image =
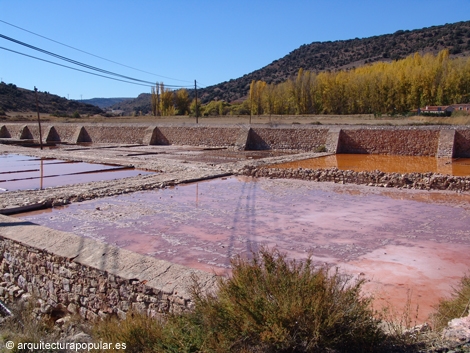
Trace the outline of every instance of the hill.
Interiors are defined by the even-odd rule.
[[[123,110],[127,116],[134,112],[138,113],[141,112],[145,114],[151,112],[151,93],[141,93],[137,98],[129,100],[122,101],[111,106],[109,108],[116,110]]]
[[[238,78],[198,90],[198,95],[203,103],[207,103],[213,100],[223,100],[227,102],[232,102],[245,99],[248,93],[251,80],[260,80],[270,83],[279,83],[295,76],[300,68],[314,72],[345,70],[379,61],[391,61],[401,59],[417,52],[421,54],[430,53],[436,54],[443,49],[449,49],[451,57],[460,56],[470,56],[470,21],[456,23],[413,30],[400,30],[395,33],[364,38],[323,42],[315,42],[303,45],[281,58],[260,69]],[[150,94],[144,93],[134,100],[116,104],[111,107],[115,109],[121,109],[128,113],[133,111],[146,113],[151,111],[150,104]],[[193,90],[188,90],[190,97],[194,96]]]
[[[133,98],[94,98],[90,99],[80,100],[80,102],[97,106],[102,109],[105,109],[122,102],[133,100]]]
[[[416,30],[406,31],[401,30],[394,33],[361,39],[357,38],[353,39],[324,42],[315,42],[301,46],[282,58],[277,60],[262,68],[237,79],[233,79],[216,85],[201,89],[200,94],[203,104],[215,99],[232,102],[246,97],[252,80],[260,80],[270,83],[280,83],[296,75],[300,68],[311,71],[339,70],[348,69],[379,61],[389,61],[401,59],[416,52],[422,53],[437,53],[443,49],[449,49],[451,56],[470,56],[470,21],[456,23],[430,27]]]
[[[57,96],[48,92],[38,92],[39,111],[42,113],[54,114],[60,116],[72,115],[75,111],[82,115],[91,115],[104,113],[103,110],[96,106],[89,104],[87,104]],[[36,111],[36,100],[34,91],[20,88],[13,84],[7,84],[1,81],[0,86],[0,112],[6,112],[10,111],[19,112]]]

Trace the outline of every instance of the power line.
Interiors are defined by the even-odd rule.
[[[37,47],[1,34],[0,33],[0,37],[18,44],[29,48],[43,53],[57,58],[85,68],[103,73],[109,75],[120,77],[124,79],[139,82],[154,86],[154,82],[139,79],[119,74],[92,66],[72,59],[59,55]],[[167,87],[176,88],[186,88],[189,86],[167,85]],[[126,81],[120,80],[123,82],[128,82]],[[44,60],[42,60],[48,62],[50,61]],[[63,67],[71,68],[67,66]]]
[[[149,87],[149,85],[139,83],[131,82],[119,79],[112,77],[106,76],[91,72],[72,67],[47,60],[30,55],[16,51],[7,48],[1,47],[0,48],[1,49],[15,53],[21,55],[52,64],[63,67],[82,72],[97,76],[98,76],[114,80],[141,86]]]
[[[0,19],[0,22],[4,23],[8,25],[19,29],[29,33],[45,39],[64,46],[86,54],[106,61],[125,67],[138,71],[159,77],[177,81],[191,83],[191,81],[177,79],[165,76],[160,75],[146,71],[135,68],[134,67],[123,64],[117,62],[91,53],[77,48],[60,42],[28,30],[18,26],[12,24]]]

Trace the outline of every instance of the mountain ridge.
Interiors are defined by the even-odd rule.
[[[287,80],[295,76],[300,68],[305,70],[318,72],[325,71],[346,70],[380,61],[391,61],[404,58],[417,52],[421,54],[431,53],[435,54],[444,49],[449,49],[451,57],[462,56],[470,56],[470,21],[465,21],[411,30],[399,30],[391,34],[385,34],[362,38],[321,42],[314,42],[302,45],[284,56],[259,69],[235,79],[227,81],[198,90],[198,96],[203,104],[215,100],[222,100],[233,103],[246,99],[252,80],[260,80],[270,83],[279,83]],[[122,109],[128,113],[132,111],[146,113],[151,112],[150,99],[150,93],[142,93],[135,100],[111,106],[115,109]],[[190,98],[194,98],[194,90],[187,90]]]
[[[244,76],[201,89],[201,99],[203,103],[216,99],[231,102],[242,99],[247,95],[251,81],[261,80],[270,83],[279,83],[295,76],[300,68],[310,71],[345,70],[379,61],[391,61],[401,59],[417,52],[421,54],[430,53],[436,54],[443,49],[449,49],[451,57],[460,56],[470,56],[470,21],[466,21],[412,30],[399,30],[394,33],[362,38],[322,42],[314,42],[302,45],[285,56],[267,65]]]

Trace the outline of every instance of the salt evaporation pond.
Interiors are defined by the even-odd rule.
[[[335,167],[342,170],[365,171],[371,171],[378,170],[390,173],[422,173],[429,172],[445,174],[456,176],[470,176],[470,158],[458,158],[454,159],[446,158],[440,158],[425,156],[409,156],[387,155],[361,154],[338,154],[328,156],[285,163],[270,166],[277,168],[286,168],[323,169]]]
[[[67,161],[54,159],[47,159],[15,154],[0,154],[0,192],[21,190],[42,189],[50,187],[64,186],[70,184],[116,179],[152,173],[132,168],[113,165],[78,162]]]
[[[82,236],[94,238],[140,253],[199,269],[221,273],[229,271],[231,257],[238,254],[247,256],[261,245],[276,247],[293,258],[303,259],[310,255],[316,263],[326,263],[339,266],[341,271],[371,279],[364,288],[375,295],[379,303],[389,302],[401,309],[410,293],[413,304],[419,303],[419,320],[424,321],[440,297],[446,296],[470,267],[470,195],[463,194],[409,190],[382,189],[363,186],[260,178],[232,177],[153,191],[139,192],[69,205],[65,207],[20,215],[22,219]]]

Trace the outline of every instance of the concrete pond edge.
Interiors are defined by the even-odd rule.
[[[80,237],[70,233],[62,232],[10,217],[0,215],[0,273],[2,277],[0,285],[0,298],[8,303],[24,297],[35,296],[41,305],[41,311],[45,313],[58,307],[71,314],[80,314],[83,318],[91,320],[115,314],[123,318],[130,309],[144,313],[152,317],[163,313],[189,311],[194,304],[191,298],[191,288],[196,279],[203,291],[214,291],[216,284],[216,275],[139,254],[88,238]]]

